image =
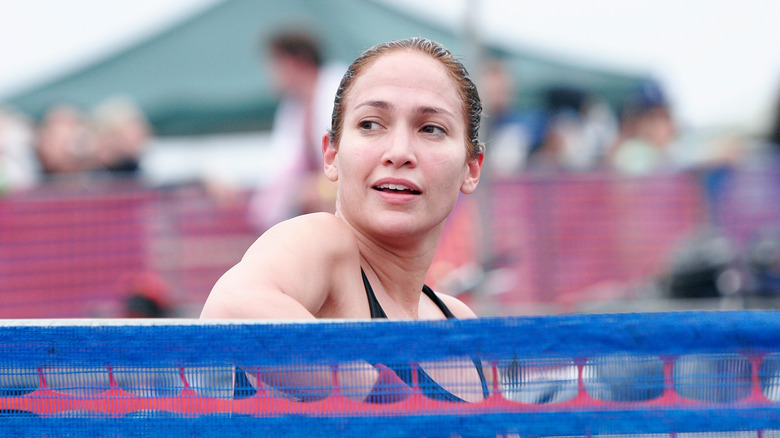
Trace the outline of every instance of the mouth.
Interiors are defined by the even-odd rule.
[[[422,193],[417,190],[402,184],[380,184],[372,187],[374,190],[383,192],[392,193],[405,194],[418,195]]]

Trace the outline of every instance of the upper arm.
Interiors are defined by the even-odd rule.
[[[351,232],[341,220],[329,214],[313,214],[285,221],[268,230],[250,247],[240,262],[230,269],[217,281],[208,298],[201,314],[201,318],[254,318],[299,319],[313,318],[332,290],[333,278],[340,271],[339,266],[357,255],[355,240]]]

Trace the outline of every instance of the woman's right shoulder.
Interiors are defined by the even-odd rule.
[[[246,252],[239,263],[225,273],[216,283],[202,314],[208,317],[233,317],[294,318],[316,316],[329,301],[333,291],[345,289],[343,279],[351,273],[359,278],[359,255],[357,241],[349,226],[334,215],[322,213],[302,216],[279,223],[262,234]]]
[[[357,255],[357,241],[351,228],[341,219],[330,213],[311,213],[293,218],[279,223],[269,229],[259,237],[248,253],[257,251],[262,252],[281,252],[292,253],[303,262],[310,258],[318,259],[319,263],[336,260],[343,256]]]

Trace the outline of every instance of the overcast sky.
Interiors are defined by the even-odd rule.
[[[606,67],[656,74],[665,86],[679,118],[685,124],[694,126],[731,125],[760,129],[770,114],[771,105],[780,88],[780,1],[747,0],[386,0],[392,4],[448,26],[461,26],[468,16],[476,23],[480,37]],[[0,96],[4,95],[77,67],[150,34],[218,0],[0,0]],[[476,8],[476,12],[466,14],[467,8]]]

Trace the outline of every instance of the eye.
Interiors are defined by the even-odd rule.
[[[359,129],[363,130],[367,130],[367,131],[379,129],[382,126],[378,123],[373,121],[367,120],[362,120],[364,121],[360,121],[358,125]]]
[[[442,135],[446,134],[446,131],[442,128],[438,126],[434,125],[426,125],[422,127],[421,131],[427,134],[438,135]]]

